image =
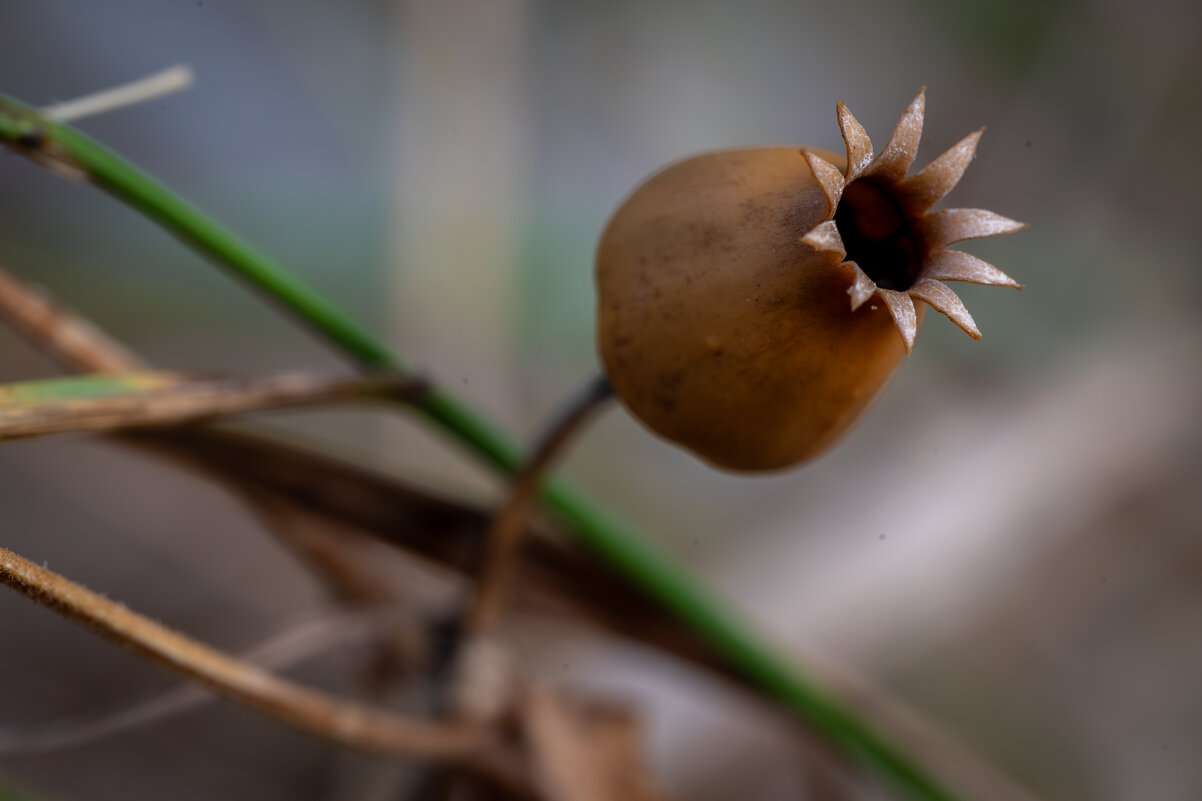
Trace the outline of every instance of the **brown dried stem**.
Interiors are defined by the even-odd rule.
[[[140,655],[206,685],[227,698],[303,730],[358,750],[454,763],[516,782],[517,774],[490,749],[488,731],[476,726],[410,720],[347,702],[288,681],[183,636],[7,550],[0,547],[0,582],[38,603],[91,628]]]
[[[217,700],[217,696],[195,682],[187,681],[157,695],[127,702],[117,707],[35,725],[0,725],[0,757],[22,756],[47,753],[88,744],[131,730],[155,724],[200,708]],[[369,645],[400,626],[415,626],[419,623],[409,611],[395,606],[379,606],[368,609],[327,613],[301,622],[238,655],[239,660],[267,669],[278,670],[294,666],[319,654]]]
[[[131,351],[86,320],[53,302],[43,294],[26,285],[0,267],[0,316],[31,343],[70,371],[93,373],[125,373],[146,369],[147,363]]]
[[[527,460],[513,480],[508,497],[491,524],[486,539],[487,555],[467,621],[469,632],[481,632],[493,625],[500,613],[514,567],[515,559],[522,545],[541,482],[557,458],[562,455],[573,438],[604,403],[613,397],[613,389],[606,376],[598,374],[574,397],[569,400],[538,438]]]
[[[220,374],[200,375],[147,371],[94,378],[49,380],[0,387],[0,441],[65,433],[88,432],[114,432],[183,425],[227,415],[357,398],[390,396],[414,390],[412,382],[394,377],[366,378],[299,373],[264,376],[247,376]]]
[[[513,699],[514,693],[507,674],[507,655],[498,649],[490,636],[503,610],[527,534],[541,479],[594,412],[614,394],[605,375],[597,375],[574,397],[566,403],[536,441],[527,460],[516,475],[504,504],[494,517],[484,538],[484,559],[474,593],[465,612],[451,620],[452,637],[445,652],[432,654],[436,658],[429,666],[432,684],[431,701],[433,708],[469,719],[498,721]],[[438,793],[470,793],[470,778],[456,771],[439,771],[427,778]]]

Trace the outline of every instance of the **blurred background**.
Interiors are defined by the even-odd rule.
[[[524,437],[594,371],[592,249],[610,211],[641,179],[664,163],[700,150],[765,143],[840,148],[834,103],[844,99],[880,147],[919,86],[929,87],[920,166],[976,128],[987,126],[976,160],[946,205],[988,208],[1031,224],[1022,234],[967,246],[1026,285],[1024,292],[957,286],[985,336],[975,344],[939,315],[929,315],[914,353],[864,422],[830,455],[785,475],[751,479],[718,473],[650,435],[617,407],[581,440],[565,471],[647,532],[799,659],[890,697],[1047,799],[1193,801],[1202,795],[1202,405],[1199,231],[1202,166],[1193,149],[1202,121],[1202,6],[1180,0],[749,2],[322,2],[290,0],[48,0],[0,6],[0,91],[37,105],[72,98],[185,62],[198,75],[188,93],[84,122],[82,128],[128,156],[337,300],[442,381]],[[228,496],[181,473],[89,438],[8,442],[0,450],[4,545],[215,645],[238,650],[311,615],[326,603],[311,581]],[[337,358],[133,211],[7,153],[0,154],[0,264],[80,309],[153,362],[166,367],[260,369],[336,366]],[[222,703],[167,724],[48,755],[0,758],[0,776],[47,799],[334,798],[328,747]],[[816,798],[769,723],[725,711],[733,702],[666,661],[548,635],[531,658],[572,665],[577,678],[640,700],[658,773],[679,798]],[[29,725],[110,708],[173,684],[170,678],[13,595],[0,595],[0,727]],[[335,443],[425,485],[487,502],[500,497],[497,481],[421,426],[373,412],[272,414],[269,421]],[[9,332],[0,330],[0,380],[52,376],[52,367]],[[298,674],[321,683],[345,668],[333,657]]]

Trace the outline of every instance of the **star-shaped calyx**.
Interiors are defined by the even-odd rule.
[[[981,334],[961,300],[943,281],[956,281],[1021,288],[1017,282],[984,260],[946,246],[963,240],[1009,234],[1026,225],[982,209],[930,209],[957,184],[974,155],[982,130],[971,133],[916,174],[907,175],[916,155],[923,127],[925,88],[904,111],[884,150],[875,155],[868,134],[842,102],[838,103],[838,120],[846,148],[846,165],[842,170],[813,151],[802,150],[814,178],[827,199],[829,210],[825,220],[805,234],[801,241],[818,251],[829,253],[854,274],[848,291],[853,312],[874,297],[887,305],[909,354],[914,342],[918,323],[914,300],[921,300],[942,313],[976,340]]]

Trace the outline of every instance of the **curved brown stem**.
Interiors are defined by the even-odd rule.
[[[613,394],[612,385],[602,373],[589,380],[578,394],[569,400],[539,436],[528,458],[513,480],[507,499],[493,520],[486,538],[486,557],[466,623],[467,633],[480,633],[494,624],[503,607],[506,590],[511,580],[516,556],[523,543],[529,517],[535,504],[542,479],[573,438]]]
[[[185,681],[172,688],[152,696],[124,702],[120,705],[48,722],[20,725],[0,724],[0,758],[43,754],[85,745],[132,730],[164,722],[216,702],[218,697],[195,682]],[[401,625],[416,625],[412,612],[396,606],[379,606],[358,611],[325,613],[292,626],[238,655],[243,662],[276,671],[297,665],[318,655],[339,650],[365,648]]]
[[[87,320],[54,302],[25,284],[0,267],[0,317],[34,345],[71,371],[95,373],[124,373],[147,369],[147,363]]]
[[[139,654],[206,685],[223,696],[283,722],[350,747],[366,751],[452,763],[467,767],[508,783],[522,784],[519,773],[490,748],[489,733],[480,726],[411,720],[345,701],[294,683],[225,654],[163,626],[0,547],[0,582],[42,605],[87,626]]]

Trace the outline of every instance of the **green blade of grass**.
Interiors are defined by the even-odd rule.
[[[918,801],[952,801],[956,798],[900,745],[889,741],[837,699],[823,692],[795,665],[762,640],[697,581],[632,528],[607,514],[590,500],[562,480],[550,480],[542,490],[542,499],[584,544],[636,582],[725,657],[735,669],[884,780]],[[72,127],[45,121],[32,108],[0,94],[0,142],[62,173],[86,179],[149,217],[189,245],[250,284],[328,342],[366,368],[404,370],[405,362],[329,301],[133,165]],[[486,463],[508,474],[516,471],[524,454],[511,437],[453,396],[435,388],[412,405]]]

